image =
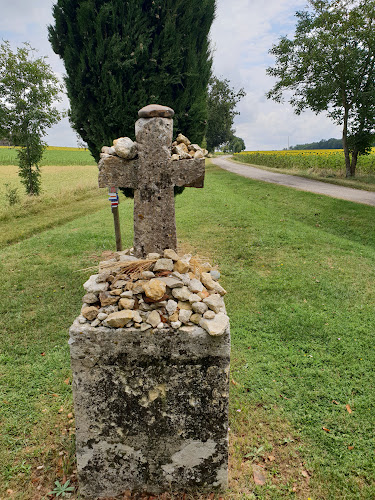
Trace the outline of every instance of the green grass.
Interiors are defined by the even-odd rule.
[[[88,150],[83,150],[55,149],[47,149],[44,153],[41,163],[42,167],[47,165],[54,166],[77,165],[96,165],[96,163]],[[10,148],[0,147],[0,165],[17,165],[17,154],[15,148]]]
[[[0,198],[1,202],[0,209],[0,248],[12,243],[19,241],[48,228],[54,227],[92,211],[98,210],[108,205],[106,194],[104,189],[99,190],[97,186],[97,168],[93,166],[81,165],[83,166],[47,166],[42,169],[42,191],[40,196],[34,197],[27,196],[18,176],[17,166],[0,166]],[[10,207],[6,194],[5,183],[16,189],[20,197],[20,202]]]
[[[181,245],[211,258],[221,268],[223,285],[229,290],[226,301],[232,331],[231,438],[232,462],[231,489],[224,498],[256,498],[369,499],[375,498],[374,435],[374,323],[375,234],[373,230],[374,208],[246,179],[210,166],[208,170],[205,190],[187,189],[176,200],[177,227]],[[71,456],[74,442],[71,427],[71,388],[65,383],[70,376],[67,331],[80,308],[83,282],[90,273],[76,271],[96,263],[102,251],[114,248],[113,225],[109,208],[95,211],[90,208],[85,215],[1,250],[2,301],[0,308],[0,323],[3,334],[0,355],[1,391],[0,498],[10,488],[18,499],[28,500],[39,490],[40,496],[51,490],[55,479],[63,480],[72,474]],[[132,240],[132,206],[130,200],[120,204],[123,239],[129,247]],[[250,463],[244,456],[249,453],[266,468],[266,486],[254,486]],[[266,458],[274,454],[273,463]]]

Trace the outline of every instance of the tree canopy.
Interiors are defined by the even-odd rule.
[[[130,1],[118,0],[58,0],[53,8],[54,26],[49,26],[49,38],[54,51],[63,59],[66,71],[66,85],[71,107],[70,118],[73,127],[87,144],[97,162],[102,145],[110,145],[115,138],[122,136],[134,137],[134,124],[139,109],[150,103],[157,103],[172,107],[175,111],[175,133],[182,132],[194,142],[201,143],[205,133],[207,117],[207,85],[210,75],[212,63],[208,35],[215,13],[215,0],[134,0]]]
[[[267,69],[268,74],[275,77],[277,81],[273,88],[268,92],[267,97],[282,103],[284,91],[289,91],[289,101],[298,115],[308,107],[316,113],[326,111],[331,119],[337,124],[342,126],[343,133],[342,138],[347,176],[354,176],[358,155],[367,153],[373,139],[375,120],[375,29],[375,0],[308,0],[308,7],[303,11],[296,12],[297,22],[294,38],[282,37],[277,45],[274,45],[270,51],[276,58],[276,65]]]
[[[238,153],[244,150],[245,150],[245,143],[243,139],[239,137],[233,135],[229,141],[227,142],[223,148],[224,153],[225,152]]]
[[[298,144],[289,148],[291,150],[304,150],[327,149],[342,149],[342,139],[339,139],[331,138],[326,140],[322,139],[318,142],[307,143],[303,144]]]
[[[45,146],[42,139],[50,127],[59,121],[62,115],[53,104],[60,99],[62,87],[52,69],[43,57],[36,58],[34,49],[27,43],[13,51],[9,43],[5,41],[0,46],[0,137],[8,139],[11,143],[20,147],[17,151],[20,169],[19,174],[28,194],[35,195],[39,193],[40,187],[40,175],[39,164],[42,158]]]
[[[227,78],[222,80],[213,75],[209,80],[208,101],[208,120],[206,138],[208,151],[213,151],[220,146],[228,142],[234,137],[233,122],[236,115],[241,114],[235,109],[237,104],[246,94],[243,88],[237,91],[230,86],[230,82]]]

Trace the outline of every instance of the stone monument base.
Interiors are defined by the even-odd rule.
[[[147,493],[208,491],[225,488],[227,484],[228,450],[228,410],[230,343],[229,326],[223,336],[212,336],[199,326],[187,326],[177,329],[151,329],[143,332],[134,328],[91,327],[76,320],[70,329],[70,342],[76,426],[77,468],[81,495],[85,498],[94,499],[117,496],[128,490]]]

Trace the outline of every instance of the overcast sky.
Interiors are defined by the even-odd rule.
[[[245,140],[247,150],[258,150],[281,149],[290,145],[320,140],[321,138],[341,137],[341,130],[335,126],[323,115],[315,115],[309,112],[296,116],[288,104],[278,104],[266,99],[264,94],[273,86],[273,80],[266,75],[266,68],[273,64],[273,58],[267,53],[273,43],[277,43],[279,36],[293,34],[295,23],[295,12],[304,8],[306,0],[217,0],[217,14],[211,30],[212,43],[214,50],[214,71],[217,76],[229,79],[236,90],[243,86],[247,94],[238,106],[239,115],[235,121],[236,134]],[[47,39],[47,25],[53,23],[52,10],[53,0],[0,0],[0,30],[1,38],[10,41],[14,48],[26,41],[39,50],[39,55],[48,55],[48,61],[58,75],[62,77],[64,70],[63,62],[53,52]],[[65,119],[51,129],[46,139],[49,145],[60,146],[77,146],[76,136],[70,127],[68,120]],[[61,105],[68,109],[69,103],[66,97]]]

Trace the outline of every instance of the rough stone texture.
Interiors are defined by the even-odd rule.
[[[87,293],[92,293],[94,294],[99,293],[108,289],[108,283],[104,282],[97,282],[97,279],[99,275],[92,275],[83,285],[83,286]]]
[[[158,494],[166,491],[201,492],[227,486],[227,452],[229,368],[230,338],[228,327],[223,336],[213,337],[198,326],[184,326],[178,330],[166,329],[141,331],[146,327],[118,329],[101,327],[93,328],[76,320],[70,330],[70,343],[73,377],[73,389],[76,419],[77,464],[81,496],[92,499],[118,496],[128,490]]]
[[[156,279],[151,279],[150,281],[143,284],[143,289],[147,297],[148,297],[153,300],[160,300],[164,295],[166,291],[166,284],[162,281],[160,279],[154,278]]]
[[[165,248],[176,250],[177,242],[175,219],[174,194],[174,186],[203,187],[205,166],[205,159],[190,159],[175,161],[171,161],[170,147],[172,142],[173,120],[156,111],[156,115],[146,110],[141,113],[142,118],[137,121],[135,126],[138,154],[138,158],[134,160],[127,160],[117,156],[105,155],[99,162],[99,187],[125,187],[134,189],[134,254],[138,257],[144,257],[151,252],[162,254]]]
[[[202,327],[212,336],[219,336],[223,335],[229,326],[229,319],[227,315],[221,312],[220,312],[212,319],[208,319],[205,317],[202,318],[199,324]]]
[[[126,160],[117,156],[110,156],[101,159],[98,164],[99,172],[98,180],[99,184],[99,187],[123,187],[136,188],[137,182],[137,172],[138,160]]]
[[[135,125],[135,130],[139,157],[137,189],[134,194],[134,244],[135,254],[140,257],[144,256],[150,252],[156,252],[163,253],[164,249],[168,248],[176,250],[177,246],[174,200],[174,185],[191,185],[204,174],[204,160],[194,160],[188,165],[170,161],[170,148],[172,140],[173,126],[173,120],[169,118],[158,118],[140,118]],[[195,162],[203,162],[197,170]]]
[[[179,257],[177,253],[172,249],[165,249],[164,252],[164,258],[171,259],[174,261],[180,260],[179,259]]]
[[[174,115],[174,111],[173,109],[169,107],[156,104],[151,104],[144,107],[140,110],[139,109],[138,114],[139,118],[146,118],[157,117],[172,118]]]
[[[224,302],[222,298],[219,294],[214,294],[209,297],[204,299],[203,302],[212,310],[216,313],[218,313],[223,310],[225,310],[225,306]]]
[[[130,310],[121,310],[123,311],[114,312],[109,315],[105,321],[106,321],[109,326],[117,328],[121,328],[131,321],[133,318],[134,313]]]
[[[137,154],[137,144],[128,137],[121,137],[113,141],[113,147],[117,155],[122,158],[130,160],[135,158]]]
[[[164,258],[157,260],[154,266],[153,270],[154,272],[158,271],[162,271],[164,270],[169,271],[173,271],[173,265],[174,267],[173,261],[172,259]]]
[[[98,309],[94,306],[90,306],[88,307],[83,307],[81,313],[86,319],[90,320],[90,321],[95,319],[97,317],[98,313]]]

